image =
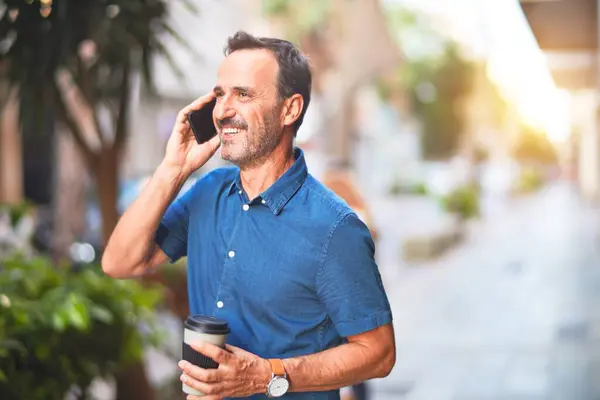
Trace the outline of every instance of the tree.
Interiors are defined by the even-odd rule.
[[[464,102],[471,93],[474,80],[474,65],[461,56],[458,45],[452,42],[444,42],[442,53],[407,61],[397,73],[402,77],[398,79],[399,84],[404,86],[409,100],[409,108],[420,123],[421,127],[421,145],[423,156],[427,159],[445,159],[456,153],[466,129],[466,115],[464,107]]]
[[[421,146],[424,159],[445,159],[456,153],[466,132],[467,117],[465,107],[465,101],[472,92],[475,81],[476,65],[462,55],[459,45],[432,28],[431,23],[422,15],[408,10],[404,7],[392,4],[386,10],[387,23],[396,34],[396,39],[406,56],[405,62],[390,74],[379,77],[377,84],[382,99],[397,106],[400,112],[414,116],[421,125]]]
[[[43,115],[50,109],[72,134],[97,186],[99,201],[103,224],[103,238],[107,238],[118,220],[116,203],[117,197],[119,160],[129,132],[128,120],[133,80],[136,74],[141,73],[149,93],[153,93],[151,61],[154,55],[170,57],[161,40],[164,33],[179,38],[167,21],[167,2],[163,0],[64,0],[54,3],[50,0],[4,0],[5,10],[0,20],[0,34],[7,49],[1,56],[8,64],[7,78],[19,91],[21,118],[41,121]]]
[[[5,80],[1,80],[0,83],[0,203],[16,204],[23,200],[22,161],[21,145],[18,124],[18,100],[16,96],[15,91],[11,89]]]
[[[514,159],[524,165],[535,166],[552,166],[558,164],[558,155],[556,147],[552,143],[544,132],[538,130],[525,125],[522,125],[521,132],[512,150],[512,154]]]
[[[4,0],[0,22],[1,53],[0,62],[7,63],[6,77],[19,96],[21,121],[38,121],[36,127],[41,128],[43,117],[51,111],[64,126],[75,142],[96,185],[102,218],[104,241],[108,238],[118,220],[117,204],[118,176],[121,154],[129,132],[128,122],[133,79],[140,73],[148,93],[153,93],[151,61],[154,56],[170,57],[161,39],[166,34],[183,42],[167,21],[167,0],[26,0]],[[125,371],[117,380],[118,398],[123,399],[141,398],[152,399],[153,395],[141,364],[137,364]]]

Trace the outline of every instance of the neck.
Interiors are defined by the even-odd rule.
[[[294,161],[293,146],[285,146],[285,148],[281,147],[276,148],[264,162],[256,165],[240,168],[240,177],[242,185],[249,199],[252,200],[267,189],[274,183],[293,165]]]

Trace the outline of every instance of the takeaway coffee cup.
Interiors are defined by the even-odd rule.
[[[213,360],[194,350],[189,345],[199,341],[206,342],[224,348],[226,342],[227,334],[231,331],[226,321],[211,316],[195,315],[191,315],[186,320],[184,326],[184,337],[182,347],[182,358],[187,361],[202,368],[218,368],[218,364]],[[199,396],[203,396],[204,394],[190,387],[183,383],[182,388],[184,393]]]

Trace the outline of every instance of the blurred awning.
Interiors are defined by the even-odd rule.
[[[549,67],[557,86],[572,90],[591,88],[597,87],[596,73],[598,42],[598,30],[597,0],[520,0],[521,7],[539,46],[546,53]]]

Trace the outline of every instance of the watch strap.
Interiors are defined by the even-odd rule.
[[[271,365],[272,371],[275,376],[285,376],[286,374],[285,368],[282,360],[280,359],[268,359]]]

